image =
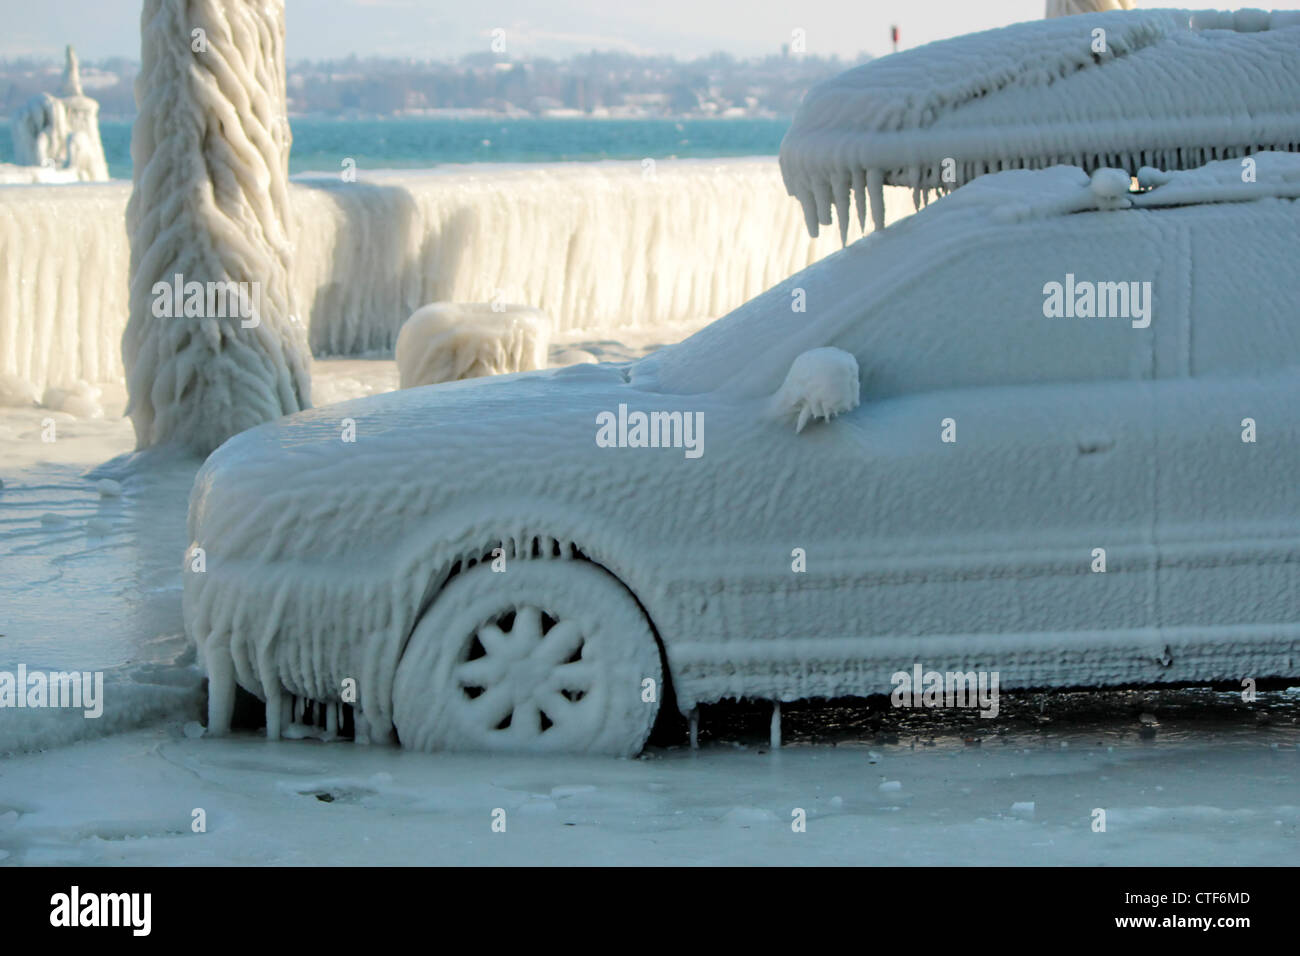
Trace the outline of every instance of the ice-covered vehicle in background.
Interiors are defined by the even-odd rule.
[[[1149,9],[1091,14],[1030,22],[949,39],[869,62],[813,87],[802,103],[781,146],[781,166],[788,192],[800,200],[811,235],[836,217],[842,238],[847,236],[850,200],[855,202],[860,222],[869,210],[877,227],[884,225],[883,185],[910,187],[918,204],[993,171],[1070,164],[1090,173],[1100,168],[1120,168],[1135,176],[1143,165],[1178,171],[1259,151],[1300,149],[1300,11],[1243,10],[1232,12]]]
[[[185,623],[210,676],[210,730],[228,728],[237,684],[266,701],[268,733],[279,735],[297,700],[356,705],[358,733],[412,747],[633,753],[642,748],[665,698],[682,710],[727,698],[784,700],[889,694],[897,670],[998,671],[1002,688],[1224,681],[1300,674],[1300,330],[1299,326],[1300,155],[1265,153],[1175,174],[1143,170],[1141,191],[1129,192],[1127,172],[1060,167],[985,175],[940,202],[813,265],[682,342],[627,365],[578,366],[408,390],[304,412],[235,436],[207,459],[191,497],[190,534],[206,561],[185,573]]]

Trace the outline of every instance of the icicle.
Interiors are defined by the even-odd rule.
[[[770,727],[770,745],[772,749],[779,749],[782,744],[781,705],[779,700],[774,700],[773,703]]]
[[[850,183],[842,178],[838,177],[832,181],[833,196],[837,223],[839,229],[842,247],[847,244],[847,238],[849,221]]]
[[[267,693],[265,706],[266,720],[266,733],[267,739],[276,740],[280,738],[281,734],[283,711],[280,692],[278,686],[273,686]]]
[[[229,732],[233,713],[236,691],[233,660],[228,643],[218,639],[210,639],[205,646],[205,660],[208,677],[208,718],[207,735],[220,736]]]
[[[811,238],[817,238],[819,234],[819,226],[817,218],[817,211],[816,202],[811,190],[805,184],[798,192],[797,197],[803,211],[806,228]]]
[[[699,745],[698,739],[699,723],[699,711],[697,706],[691,709],[688,716],[690,748],[693,750],[698,749]]]
[[[818,225],[832,225],[832,201],[831,188],[829,182],[822,180],[813,183],[813,187],[816,204]]]
[[[852,171],[852,189],[861,233],[865,235],[865,227],[867,208],[865,194],[865,184],[866,172],[864,168],[855,166]]]
[[[328,702],[323,705],[325,709],[326,729],[327,734],[331,736],[336,736],[338,732],[339,722],[339,704],[332,702]]]
[[[870,199],[872,219],[874,229],[879,230],[885,228],[885,218],[883,184],[883,172],[878,169],[870,169],[867,174],[866,186]]]

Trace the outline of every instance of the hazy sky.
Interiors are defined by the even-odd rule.
[[[898,23],[903,47],[1042,16],[1046,0],[672,0],[287,0],[287,52],[290,60],[375,55],[440,59],[489,48],[491,30],[505,29],[507,54],[561,56],[593,49],[616,49],[691,57],[720,49],[742,56],[778,51],[797,27],[805,31],[808,52],[852,56],[863,50],[877,55],[889,52],[889,26]],[[140,0],[0,0],[0,56],[57,56],[70,41],[85,60],[117,55],[138,59]],[[1173,0],[1152,0],[1139,6],[1205,6]]]

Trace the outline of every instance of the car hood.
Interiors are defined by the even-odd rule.
[[[632,387],[625,365],[583,365],[397,391],[308,410],[237,434],[214,452],[199,471],[190,500],[189,531],[191,541],[214,555],[230,559],[329,561],[343,555],[385,557],[403,526],[468,498],[519,493],[521,475],[538,475],[537,486],[577,485],[591,469],[596,453],[596,414],[622,403],[670,407],[680,399],[649,394],[645,380]]]

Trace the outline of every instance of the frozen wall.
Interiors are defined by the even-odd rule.
[[[754,160],[660,162],[648,171],[641,164],[605,163],[380,174],[347,184],[337,178],[304,180],[296,201],[301,225],[294,280],[299,299],[310,309],[313,352],[328,354],[392,348],[401,323],[418,307],[433,301],[523,303],[554,316],[557,332],[585,329],[601,332],[718,316],[834,249],[836,244],[792,237],[783,230],[798,226],[799,214],[784,198],[775,162]]]
[[[372,174],[348,184],[335,177],[297,179],[288,189],[297,240],[289,276],[295,300],[308,318],[312,348],[318,354],[352,354],[368,350],[392,350],[401,323],[422,305],[436,300],[517,302],[539,307],[555,318],[557,331],[584,329],[600,334],[717,317],[840,246],[830,235],[812,241],[798,228],[802,215],[786,194],[774,159],[715,161],[660,161],[651,177],[639,163],[610,163]],[[0,187],[0,374],[16,375],[42,390],[49,383],[122,379],[119,344],[127,317],[128,249],[124,222],[129,185]],[[893,219],[912,211],[909,193],[890,189],[887,198]]]
[[[125,227],[125,209],[130,186],[119,183],[52,186],[0,186],[0,377],[11,375],[31,383],[39,393],[49,384],[65,384],[80,380],[95,382],[122,380],[121,339],[127,316],[129,249]]]

